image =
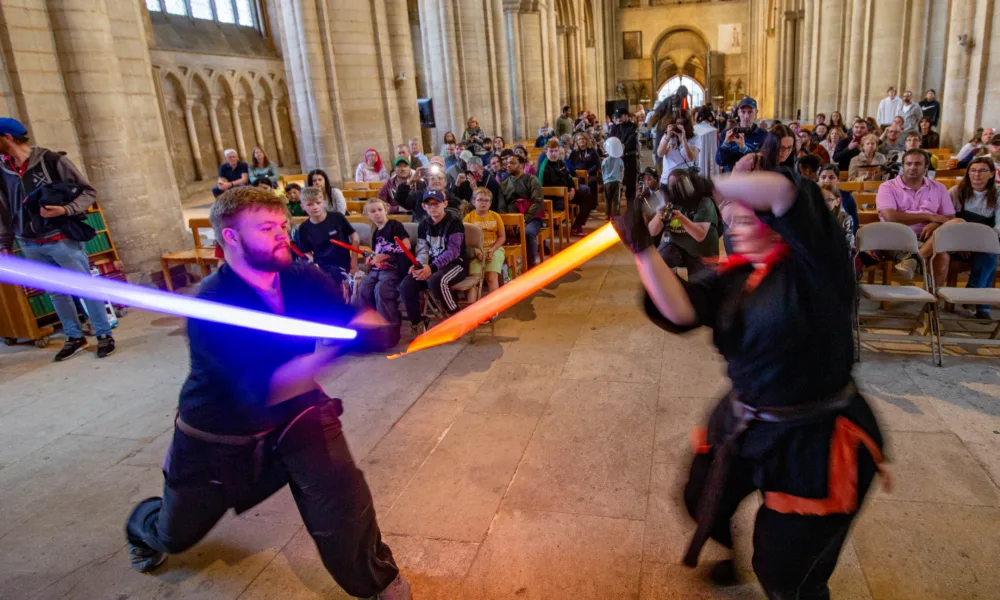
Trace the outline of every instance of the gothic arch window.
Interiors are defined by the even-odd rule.
[[[192,17],[198,19],[213,20],[218,22],[260,29],[260,20],[256,10],[256,3],[251,0],[145,0],[146,8],[152,12],[160,12],[172,15]]]
[[[678,88],[683,85],[689,90],[689,106],[694,107],[698,107],[704,105],[705,101],[705,90],[697,81],[687,76],[674,76],[664,83],[658,92],[657,102],[677,92]]]

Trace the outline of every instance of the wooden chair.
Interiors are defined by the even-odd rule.
[[[864,181],[862,187],[863,191],[877,191],[880,186],[885,182],[883,181]]]
[[[950,178],[946,177],[944,178],[940,177],[936,177],[935,180],[945,186],[946,189],[950,189],[958,184],[961,180],[961,178],[956,178],[952,177]]]
[[[963,178],[966,174],[966,169],[954,168],[950,168],[946,169],[940,169],[936,171],[935,175],[935,179],[948,178]]]
[[[306,183],[308,176],[307,174],[293,174],[289,175],[283,175],[279,176],[279,185],[282,189],[292,183],[296,183],[302,187],[306,187]]]
[[[839,177],[840,181],[843,182],[847,182],[849,173],[847,170],[840,172]]]
[[[868,224],[873,223],[879,222],[879,217],[877,211],[872,209],[867,209],[865,210],[859,210],[858,213],[859,227],[862,227]]]
[[[505,227],[512,227],[519,235],[520,242],[516,244],[510,243],[511,237],[507,236],[507,242],[503,247],[505,255],[505,262],[508,267],[511,279],[518,275],[517,268],[517,259],[520,258],[522,262],[522,271],[527,263],[527,246],[525,234],[525,224],[524,215],[519,213],[502,213],[500,215]]]
[[[344,183],[341,189],[345,191],[350,190],[368,190],[369,188],[367,183],[361,182],[344,182]]]
[[[550,240],[553,246],[552,253],[555,254],[554,243],[554,235],[558,235],[555,231],[555,222],[553,216],[553,204],[551,200],[545,199],[543,203],[545,214],[543,220],[547,226],[542,228],[536,237],[538,249],[539,263],[545,260],[544,240]]]
[[[349,201],[354,200],[367,200],[369,190],[350,190],[346,189],[342,191],[345,199]]]
[[[346,204],[347,206],[347,210],[351,213],[363,213],[367,200],[347,200]]]
[[[559,230],[554,234],[559,243],[559,249],[562,250],[570,242],[570,218],[568,208],[570,204],[568,192],[568,188],[561,186],[555,186],[551,187],[543,187],[543,195],[547,198],[562,198],[564,209],[559,211],[550,211],[550,215]]]
[[[838,187],[840,190],[854,193],[855,192],[861,192],[863,189],[863,182],[859,181],[851,181],[847,182],[839,183]]]
[[[385,183],[386,182],[382,181],[377,182],[367,182],[367,189],[371,190],[375,190],[377,191],[381,189]]]
[[[193,218],[188,221],[188,225],[192,232],[194,244],[193,248],[165,254],[160,259],[164,282],[168,291],[174,291],[170,274],[170,267],[174,265],[184,265],[193,264],[197,265],[203,277],[207,277],[211,271],[210,266],[217,264],[214,248],[202,246],[199,229],[212,228],[208,218]]]
[[[877,197],[877,193],[854,193],[853,196],[860,211],[863,206],[869,206],[875,208]]]

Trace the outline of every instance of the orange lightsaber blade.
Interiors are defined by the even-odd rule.
[[[410,353],[455,341],[475,327],[534,293],[617,243],[620,237],[609,222],[563,251],[511,281],[495,292],[489,294],[417,337],[409,345],[405,353]]]

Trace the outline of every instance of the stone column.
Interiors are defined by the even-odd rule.
[[[249,157],[248,158],[245,141],[239,114],[239,109],[242,99],[237,96],[230,97],[230,105],[231,117],[234,133],[236,140],[236,149],[240,155],[241,160],[247,161]]]
[[[505,4],[505,23],[506,35],[512,61],[509,73],[510,77],[510,86],[512,102],[511,107],[512,111],[513,133],[512,137],[518,139],[527,137],[531,130],[528,124],[524,80],[524,70],[521,47],[520,14],[516,9],[511,10],[509,5]]]
[[[811,122],[813,110],[812,102],[813,90],[813,37],[815,13],[813,2],[806,1],[800,36],[801,55],[800,60],[800,100],[799,105],[802,120]]]
[[[225,161],[224,152],[225,148],[222,139],[218,119],[217,108],[220,98],[217,96],[213,95],[209,97],[208,112],[210,127],[217,156],[217,162],[220,164]]]
[[[557,27],[557,57],[558,73],[561,91],[559,101],[559,108],[569,103],[569,88],[567,63],[569,59],[566,52],[567,44],[566,32],[564,24]]]
[[[488,0],[490,4],[489,8],[492,13],[493,34],[492,38],[494,55],[496,63],[496,74],[498,81],[500,116],[500,129],[501,135],[509,145],[514,136],[513,130],[514,126],[512,108],[511,90],[509,78],[510,66],[508,59],[508,48],[502,0]]]
[[[866,0],[853,0],[848,35],[848,62],[844,67],[847,73],[846,101],[842,104],[842,112],[846,123],[850,123],[854,115],[859,114],[861,99],[862,78],[863,74],[862,63],[864,44],[864,21],[866,5]]]
[[[904,87],[912,91],[915,98],[923,96],[923,69],[927,50],[926,35],[928,23],[928,0],[911,0],[911,9],[909,21],[907,52],[903,82]]]
[[[823,112],[829,117],[830,112],[839,108],[839,93],[841,89],[842,73],[840,62],[843,39],[840,35],[824,35],[830,31],[840,31],[840,26],[844,17],[844,0],[823,0],[820,11],[821,17],[819,43],[816,49],[818,70],[817,74],[815,103],[817,112]]]
[[[184,110],[185,123],[191,147],[195,173],[195,180],[204,180],[204,169],[197,132],[192,111],[194,102],[190,99],[186,99]]]
[[[550,24],[548,7],[544,6],[539,10],[540,28],[540,48],[538,48],[542,55],[542,82],[544,102],[544,112],[550,121],[554,118],[559,109],[552,109],[556,100],[552,95],[552,88],[551,83],[554,76],[554,72],[550,58],[551,54],[549,46],[554,29],[550,35]]]
[[[783,42],[784,49],[783,53],[784,59],[783,77],[780,108],[778,112],[778,117],[789,119],[794,118],[794,112],[796,81],[796,69],[798,53],[796,49],[797,13],[789,10],[785,15]]]
[[[967,47],[959,45],[956,38],[960,35],[972,35],[974,30],[975,6],[973,1],[952,2],[949,29],[950,34],[947,43],[947,51],[944,96],[941,100],[940,132],[942,145],[957,151],[963,144],[968,135],[965,126],[971,58],[971,53]]]
[[[162,253],[183,248],[185,241],[180,205],[152,79],[152,67],[146,46],[142,45],[138,53],[118,46],[138,38],[144,45],[139,4],[128,3],[123,10],[111,16],[105,0],[49,0],[47,6],[61,71],[75,124],[86,173],[95,189],[126,271],[134,276],[159,270],[159,258]],[[131,68],[141,70],[141,77],[132,78]],[[129,73],[122,70],[123,63],[129,64]]]
[[[554,115],[560,111],[562,105],[559,103],[560,97],[561,80],[559,77],[559,66],[558,59],[559,55],[558,46],[558,37],[556,31],[556,21],[555,0],[548,0],[548,24],[546,28],[548,39],[546,46],[550,76],[549,80],[549,86],[551,90],[551,103],[549,113]]]
[[[280,123],[277,110],[279,103],[278,99],[272,98],[269,104],[269,114],[272,125],[277,154],[277,161],[279,166],[284,168],[286,160],[284,156],[285,151],[280,127]]]
[[[259,111],[259,101],[256,97],[249,100],[251,111],[252,124],[256,141],[256,146],[263,148],[264,142],[264,138]],[[244,160],[249,160],[249,155]]]
[[[567,25],[565,29],[568,49],[567,50],[567,64],[569,79],[569,90],[567,95],[568,103],[571,107],[571,114],[575,115],[578,110],[580,105],[579,84],[580,77],[579,70],[579,65],[577,59],[577,33],[578,29],[576,25]]]

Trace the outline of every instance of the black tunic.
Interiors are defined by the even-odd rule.
[[[799,182],[797,200],[781,218],[767,212],[757,215],[785,239],[789,250],[751,292],[744,287],[754,268],[748,264],[728,270],[706,272],[684,284],[696,313],[697,324],[682,328],[666,319],[647,296],[644,305],[651,319],[666,330],[679,333],[703,325],[713,328],[713,342],[728,363],[728,373],[739,401],[754,407],[796,405],[829,397],[849,384],[854,360],[852,330],[855,282],[842,230],[824,205],[818,187],[810,181]],[[823,498],[827,490],[826,470],[834,418],[829,416],[808,424],[753,422],[740,443],[740,455],[753,459],[763,459],[755,478],[761,489],[785,491],[812,498]],[[880,448],[882,443],[878,427],[866,401],[859,395],[842,414],[861,427]],[[720,403],[710,418],[707,443],[716,444],[727,434]]]

